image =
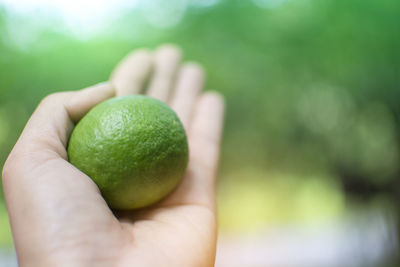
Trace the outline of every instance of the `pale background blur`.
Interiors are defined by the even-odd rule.
[[[398,216],[400,196],[400,153],[399,149],[400,133],[400,1],[394,0],[118,0],[111,1],[101,0],[0,0],[0,161],[2,165],[33,109],[45,95],[57,91],[78,89],[106,80],[116,63],[132,49],[140,47],[153,48],[164,43],[177,43],[184,51],[186,60],[199,61],[207,70],[207,88],[216,90],[226,95],[227,113],[221,161],[218,195],[220,234],[217,261],[219,267],[252,266],[381,266],[398,266]],[[0,266],[16,266],[8,220],[3,198],[0,193]]]

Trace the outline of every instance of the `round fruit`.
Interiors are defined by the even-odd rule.
[[[129,95],[108,100],[99,104],[90,110],[79,122],[72,133],[68,146],[69,161],[93,180],[98,186],[103,196],[111,208],[120,209],[133,209],[148,206],[160,200],[172,191],[180,182],[184,174],[188,160],[188,147],[186,135],[183,127],[174,111],[162,102],[149,97],[138,95]]]

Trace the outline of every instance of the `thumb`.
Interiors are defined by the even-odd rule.
[[[18,141],[9,156],[3,168],[2,180],[4,193],[10,218],[13,235],[17,251],[28,251],[35,253],[43,248],[39,245],[60,238],[60,231],[66,235],[72,235],[71,231],[82,228],[82,225],[88,225],[87,220],[101,220],[106,217],[112,219],[111,213],[101,196],[97,187],[92,180],[69,163],[66,150],[67,143],[75,123],[95,105],[113,96],[115,91],[110,84],[106,83],[75,92],[65,92],[53,94],[45,98],[39,105],[29,120]],[[37,239],[44,239],[42,243],[38,243]]]

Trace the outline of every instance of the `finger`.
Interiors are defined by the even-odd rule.
[[[67,158],[65,148],[70,134],[73,128],[75,122],[76,122],[89,111],[91,107],[113,96],[115,92],[110,83],[103,83],[80,91],[56,93],[48,96],[41,102],[29,120],[16,147],[30,152],[37,151],[45,152],[50,155]],[[22,143],[25,145],[18,145]]]
[[[164,201],[159,204],[163,205],[190,204],[197,204],[209,207],[215,210],[215,181],[218,162],[220,141],[222,129],[224,108],[223,98],[218,93],[205,93],[199,99],[195,106],[193,121],[190,126],[189,135],[190,157],[188,169],[183,181],[174,193]]]
[[[38,255],[43,252],[54,251],[54,245],[59,241],[60,248],[71,242],[64,242],[72,237],[78,237],[81,229],[87,225],[96,225],[103,220],[108,220],[107,222],[117,223],[103,198],[97,186],[89,177],[69,163],[65,147],[75,121],[79,120],[91,107],[113,95],[114,91],[111,85],[107,83],[91,87],[82,91],[57,93],[46,97],[39,105],[29,120],[22,134],[7,160],[4,167],[2,176],[4,193],[10,218],[13,235],[19,258],[23,258],[21,251],[26,251],[25,255]],[[90,227],[84,231],[90,231]]]
[[[71,119],[74,123],[78,122],[92,107],[101,102],[105,100],[114,96],[115,95],[115,91],[111,83],[107,82],[105,83],[101,83],[91,87],[76,92],[72,94],[70,100],[64,105]]]
[[[180,71],[178,77],[177,84],[175,89],[174,94],[171,100],[171,106],[176,112],[185,128],[188,129],[188,126],[191,115],[192,115],[193,105],[200,91],[202,90],[204,81],[204,71],[198,64],[194,63],[188,63],[183,66]]]
[[[62,199],[69,200],[71,195],[80,196],[96,199],[95,203],[102,203],[102,207],[106,206],[100,195],[97,187],[90,179],[67,162],[66,145],[70,134],[74,126],[74,121],[78,120],[93,106],[114,95],[114,90],[110,83],[103,83],[80,91],[56,93],[48,96],[43,99],[30,118],[17,143],[10,154],[3,168],[2,178],[8,206],[15,216],[26,218],[30,217],[22,210],[32,210],[31,218],[36,218],[36,211],[39,215],[43,207],[48,208],[51,202],[55,205]],[[49,215],[53,212],[49,210]]]
[[[160,100],[166,102],[169,96],[174,81],[181,57],[181,53],[179,49],[175,46],[171,45],[165,45],[157,49],[155,53],[154,64],[154,75],[150,83],[147,93],[148,96],[159,99]]]
[[[151,71],[152,65],[152,56],[150,52],[144,49],[142,50],[138,50],[131,53],[122,60],[117,66],[113,72],[111,76],[111,80],[113,84],[116,89],[116,96],[132,94],[137,94],[141,92],[145,83],[149,76]]]

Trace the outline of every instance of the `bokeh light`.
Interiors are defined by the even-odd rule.
[[[34,108],[45,95],[58,91],[79,89],[107,79],[115,64],[132,49],[143,47],[153,48],[164,43],[175,43],[183,48],[185,60],[193,60],[203,64],[207,72],[206,88],[219,91],[226,96],[227,110],[218,184],[218,200],[220,239],[217,266],[398,266],[398,231],[400,155],[400,111],[399,100],[400,38],[399,31],[400,1],[392,0],[254,0],[250,1],[228,0],[118,0],[114,1],[0,0],[0,163],[4,162]],[[0,261],[9,252],[12,242],[5,205],[2,199],[0,205]]]

